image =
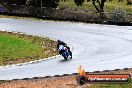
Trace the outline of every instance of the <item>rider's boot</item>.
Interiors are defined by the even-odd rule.
[[[72,59],[72,53],[69,49],[70,59]]]

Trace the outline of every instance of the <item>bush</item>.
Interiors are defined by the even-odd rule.
[[[125,13],[126,12],[121,11],[123,10],[116,9],[112,17],[112,20],[110,21],[115,22],[117,23],[118,22],[126,22]]]
[[[127,0],[127,5],[131,5],[132,4],[132,0]]]
[[[82,5],[84,2],[84,0],[74,0],[75,4],[78,6],[82,6]]]

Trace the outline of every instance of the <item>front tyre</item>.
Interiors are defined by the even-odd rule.
[[[61,55],[63,56],[66,61],[68,57],[66,52],[65,52]]]

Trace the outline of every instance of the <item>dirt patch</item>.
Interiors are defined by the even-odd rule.
[[[0,88],[84,88],[88,86],[89,85],[95,85],[93,84],[86,84],[81,86],[77,84],[76,80],[76,76],[78,75],[72,75],[70,76],[55,77],[43,78],[44,77],[38,78],[27,79],[21,80],[15,80],[7,82],[1,82],[0,84]],[[90,73],[95,74],[130,74],[132,77],[132,68],[127,69],[127,68],[120,70],[118,69],[110,71],[106,70],[101,72],[90,72],[86,74],[92,74]]]
[[[16,80],[9,82],[7,82],[0,84],[0,88],[13,88],[11,87],[16,88],[74,88],[78,86],[76,82],[76,76],[74,75],[75,76],[71,76],[59,77],[45,78],[32,79],[26,80]]]

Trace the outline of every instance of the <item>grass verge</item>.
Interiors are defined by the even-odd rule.
[[[56,42],[47,38],[41,38],[37,36],[33,36],[29,35],[21,34],[9,32],[6,32],[0,31],[0,65],[14,64],[26,62],[39,59],[42,58],[46,58],[57,54],[56,47]]]

